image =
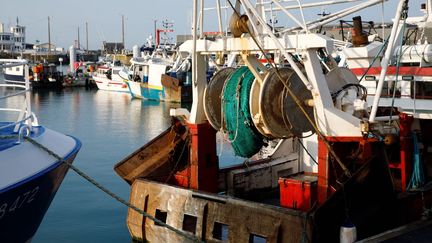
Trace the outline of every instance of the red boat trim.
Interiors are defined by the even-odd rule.
[[[399,67],[399,71],[398,75],[402,75],[421,76],[432,76],[432,67]],[[374,67],[370,68],[366,75],[380,75],[382,68],[380,67]],[[354,68],[350,70],[357,76],[360,76],[365,74],[367,68]],[[396,75],[397,71],[397,67],[392,66],[388,67],[386,75]]]

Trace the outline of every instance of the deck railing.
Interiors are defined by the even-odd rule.
[[[0,100],[10,99],[13,97],[22,96],[24,101],[20,104],[20,108],[0,107],[0,112],[4,113],[11,112],[18,113],[17,118],[13,121],[5,121],[8,123],[6,125],[0,126],[0,131],[7,128],[14,127],[14,132],[19,132],[22,127],[28,128],[30,133],[33,126],[38,126],[38,122],[36,117],[32,111],[31,107],[31,103],[30,90],[31,90],[29,77],[29,68],[27,60],[15,59],[0,59],[0,69],[1,69],[19,66],[24,66],[24,85],[18,84],[12,84],[0,83],[0,88],[2,91],[2,95],[0,96]]]

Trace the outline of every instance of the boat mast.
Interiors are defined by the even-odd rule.
[[[122,15],[122,41],[123,49],[125,49],[125,45],[124,32],[124,15]]]
[[[432,21],[432,0],[427,0],[426,3],[427,18],[426,22],[428,22]]]
[[[50,18],[48,15],[48,55],[51,56],[51,44],[50,29]]]
[[[80,31],[78,26],[77,31],[77,48],[80,49]]]
[[[86,22],[86,49],[87,53],[89,49],[88,38],[88,22]]]

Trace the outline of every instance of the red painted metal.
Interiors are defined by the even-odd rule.
[[[280,205],[283,207],[300,210],[306,212],[310,210],[316,202],[317,188],[317,177],[303,174],[301,174],[288,178],[279,178],[280,198]]]
[[[187,124],[191,135],[191,144],[189,160],[189,165],[184,170],[177,172],[174,176],[175,184],[183,187],[210,192],[217,192],[218,170],[219,170],[218,159],[216,152],[216,131],[211,127],[209,123],[202,124]]]
[[[156,32],[156,46],[159,46],[160,42],[160,33],[163,32],[174,32],[174,30],[170,29],[157,29]]]
[[[405,113],[400,113],[399,118],[399,124],[400,132],[399,130],[400,152],[400,161],[394,163],[390,163],[390,167],[396,169],[400,170],[401,179],[400,177],[401,182],[401,186],[400,190],[405,193],[412,171],[412,163],[413,147],[411,127],[413,120],[413,116]]]
[[[320,204],[324,203],[327,199],[328,198],[329,178],[329,163],[328,158],[329,156],[327,147],[324,142],[319,136],[318,139],[318,203]]]
[[[399,67],[399,71],[398,75],[403,75],[422,76],[432,76],[432,67]],[[368,71],[366,75],[380,75],[382,67],[371,67]],[[356,75],[359,76],[364,75],[364,74],[367,70],[367,68],[351,68],[353,69],[349,69]],[[397,67],[392,66],[388,67],[386,75],[396,75],[397,71]]]
[[[317,199],[319,204],[324,203],[328,198],[331,195],[335,192],[335,187],[330,184],[336,180],[334,173],[330,169],[330,160],[329,162],[330,155],[327,146],[321,138],[318,138],[318,170]],[[371,147],[374,142],[377,142],[377,139],[373,138],[357,137],[338,137],[328,136],[324,138],[329,142],[333,144],[340,143],[355,143],[359,145],[362,151],[359,155],[359,162],[363,161],[367,161],[372,155],[372,151]]]

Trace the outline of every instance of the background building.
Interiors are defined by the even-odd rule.
[[[11,52],[24,50],[26,48],[25,37],[26,33],[25,32],[26,28],[23,26],[19,25],[18,18],[17,20],[17,24],[14,26],[10,27],[10,31],[8,32],[5,28],[4,24],[0,22],[0,52]]]

